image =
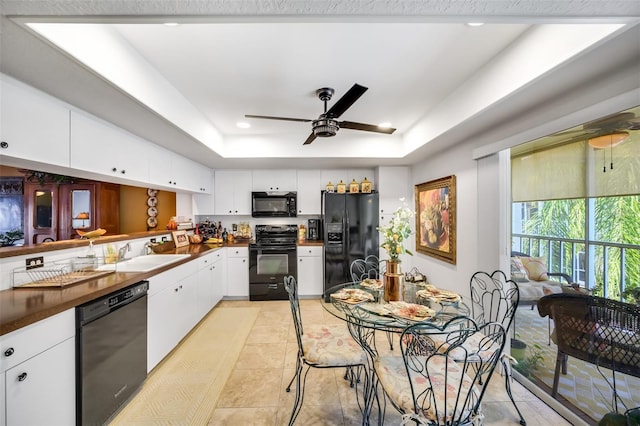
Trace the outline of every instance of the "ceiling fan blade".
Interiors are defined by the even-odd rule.
[[[271,116],[255,115],[245,114],[246,119],[247,118],[269,119],[276,120],[290,121],[303,122],[309,122],[314,121],[311,119],[302,119],[298,118],[282,117]]]
[[[311,143],[316,139],[316,135],[312,132],[307,139],[303,144],[304,145],[310,144]]]
[[[343,121],[339,123],[340,128],[359,130],[388,134],[392,134],[396,129],[387,127],[382,127],[375,125],[354,122],[348,121]]]
[[[354,84],[339,100],[335,102],[331,108],[326,112],[327,117],[334,118],[338,118],[356,101],[368,90],[368,88],[357,84]]]

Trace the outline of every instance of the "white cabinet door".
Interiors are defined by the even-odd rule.
[[[75,338],[70,338],[6,371],[6,420],[8,425],[75,425]]]
[[[169,150],[159,146],[155,146],[150,149],[148,156],[149,162],[149,183],[152,187],[159,188],[169,188],[176,189],[177,185],[173,176],[173,166],[172,157],[176,154]]]
[[[295,191],[297,186],[296,181],[296,170],[253,170],[253,186],[252,184],[253,191]]]
[[[214,278],[213,271],[214,263],[216,259],[213,252],[197,260],[199,264],[198,277],[196,285],[197,287],[197,296],[196,305],[198,320],[204,317],[213,307],[218,301],[214,301],[216,294],[213,279]]]
[[[301,296],[320,295],[323,293],[323,272],[322,247],[313,247],[301,246],[297,248],[298,258],[298,283],[299,293]]]
[[[6,406],[5,402],[6,398],[5,385],[5,377],[6,375],[3,370],[0,374],[0,426],[6,426]]]
[[[69,119],[70,111],[66,106],[35,90],[4,78],[0,83],[1,110],[0,117],[0,139],[2,143],[0,150],[0,155],[41,162],[59,166],[68,167],[70,163],[69,150]]]
[[[147,339],[147,371],[150,372],[173,348],[177,342],[175,337],[177,333],[174,316],[178,315],[177,309],[174,303],[175,298],[174,293],[174,287],[170,286],[155,294],[148,296],[148,309],[147,316],[148,320]]]
[[[219,249],[214,254],[214,259],[212,267],[212,281],[214,290],[213,305],[214,307],[227,293],[227,249]]]
[[[320,170],[297,170],[297,206],[299,215],[317,215],[321,214],[321,192],[324,188],[321,178]]]
[[[208,194],[212,193],[212,187],[211,170],[203,165],[177,154],[173,154],[171,167],[172,175],[171,181],[173,182],[173,186],[179,189],[201,194]]]
[[[147,185],[149,181],[149,156],[153,149],[152,144],[102,120],[72,110],[71,117],[71,147],[70,164],[73,169],[83,170],[112,178],[110,181],[133,181]]]
[[[227,295],[233,297],[249,297],[249,260],[248,247],[227,248]]]
[[[245,170],[215,170],[214,187],[214,212],[218,215],[251,215],[251,201],[252,179],[251,171]]]

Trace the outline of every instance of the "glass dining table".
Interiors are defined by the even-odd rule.
[[[444,327],[446,323],[457,317],[471,315],[471,310],[460,296],[456,299],[445,301],[429,295],[424,285],[406,282],[403,289],[403,301],[384,301],[384,293],[380,282],[375,280],[365,280],[369,282],[349,282],[329,288],[324,294],[321,302],[325,310],[346,323],[350,333],[368,355],[368,362],[363,390],[363,425],[369,425],[371,413],[376,403],[379,411],[378,423],[382,424],[384,417],[384,404],[379,401],[377,390],[377,381],[374,365],[380,351],[394,351],[395,336],[399,336],[408,326],[421,322],[427,322],[437,327]],[[386,335],[382,348],[376,339],[381,335]]]

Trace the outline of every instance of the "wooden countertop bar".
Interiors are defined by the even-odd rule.
[[[195,244],[173,250],[167,253],[184,254],[191,254],[190,258],[145,273],[118,272],[96,279],[62,288],[42,289],[16,288],[0,291],[0,336],[113,292],[165,271],[223,247],[246,247],[250,244],[246,242],[219,245]],[[14,256],[88,245],[88,240],[76,240],[25,247],[24,249],[14,248],[10,256]],[[141,233],[140,237],[133,234],[117,236],[110,238],[100,239],[100,242],[111,242],[148,236],[148,233]],[[323,241],[300,241],[299,246],[323,246]],[[44,246],[55,246],[55,248],[43,250]],[[167,232],[158,232],[159,236]]]

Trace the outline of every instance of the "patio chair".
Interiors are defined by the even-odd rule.
[[[295,374],[285,391],[290,392],[293,381],[296,380],[296,397],[288,425],[293,425],[302,407],[306,378],[310,368],[347,368],[345,379],[351,380],[351,385],[356,387],[367,361],[367,356],[361,347],[352,338],[346,327],[339,325],[316,325],[303,328],[299,302],[297,282],[293,276],[285,276],[284,281],[284,287],[288,293],[296,335],[298,350]],[[306,364],[307,367],[303,374],[303,368]]]
[[[455,317],[441,327],[429,322],[416,323],[405,329],[400,338],[400,349],[403,356],[381,356],[376,359],[374,366],[381,386],[392,405],[403,415],[403,425],[413,420],[416,424],[441,425],[453,426],[482,423],[481,402],[504,347],[506,336],[505,328],[500,323],[487,323],[479,327],[469,317]]]
[[[568,355],[592,364],[640,378],[640,306],[600,297],[580,294],[552,294],[538,300],[538,310],[541,317],[548,316],[554,320],[555,329],[553,333],[553,340],[557,346],[557,353],[552,392],[553,397],[557,397],[560,371],[562,366],[562,373],[566,375]]]

